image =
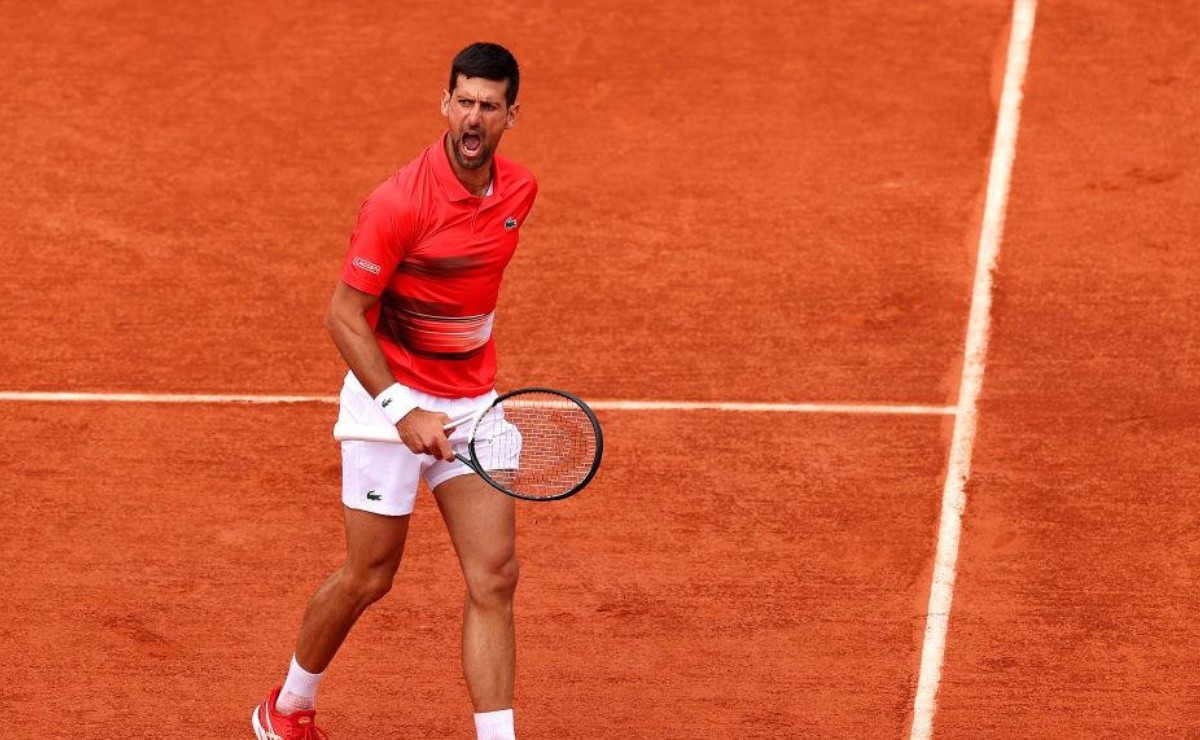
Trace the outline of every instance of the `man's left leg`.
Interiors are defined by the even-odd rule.
[[[515,548],[515,508],[513,499],[496,491],[475,475],[461,475],[445,481],[433,490],[461,565],[467,588],[464,612],[462,660],[464,675],[475,711],[479,737],[512,738],[511,714],[515,668],[515,638],[513,622],[513,600],[519,569]]]

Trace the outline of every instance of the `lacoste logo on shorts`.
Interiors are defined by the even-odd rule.
[[[510,217],[505,220],[504,224],[505,230],[511,230],[517,227],[518,223],[517,219],[514,217]]]
[[[373,489],[368,491],[365,495],[368,500],[377,501],[381,500],[381,495],[376,493],[377,492]]]
[[[361,257],[356,256],[352,261],[352,265],[375,275],[379,275],[381,271],[381,267]]]

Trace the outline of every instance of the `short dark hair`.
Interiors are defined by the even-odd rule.
[[[504,47],[494,43],[478,42],[466,47],[455,56],[451,67],[448,91],[452,93],[455,89],[458,76],[481,78],[497,81],[507,81],[506,102],[510,106],[515,103],[519,87],[519,68],[514,56]]]

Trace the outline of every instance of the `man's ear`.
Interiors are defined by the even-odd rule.
[[[508,108],[505,129],[511,129],[516,125],[520,107],[520,103],[515,103]]]
[[[442,96],[440,104],[440,111],[443,116],[447,116],[449,111],[450,93],[448,90],[444,90]]]

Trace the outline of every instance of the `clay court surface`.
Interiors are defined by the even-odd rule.
[[[436,106],[453,53],[480,37],[508,44],[522,62],[522,118],[501,149],[537,173],[542,191],[506,281],[497,323],[502,389],[538,383],[572,389],[591,400],[913,405],[918,413],[601,409],[609,446],[596,483],[572,500],[520,506],[517,726],[521,738],[896,738],[929,719],[935,738],[1200,737],[1200,436],[1200,11],[1194,1],[1042,0],[1037,9],[999,259],[988,309],[991,323],[934,712],[916,702],[953,429],[965,410],[959,394],[1013,6],[1009,0],[894,3],[860,0],[836,3],[423,4],[4,2],[0,33],[0,262],[5,284],[0,322],[1,439],[0,712],[9,738],[248,737],[250,709],[284,674],[306,598],[340,561],[343,544],[333,403],[344,367],[321,322],[362,197],[442,131]],[[321,686],[321,723],[334,738],[471,738],[470,707],[457,663],[462,580],[430,495],[421,496],[396,589],[358,624]],[[162,403],[155,393],[316,397],[297,404]],[[32,392],[147,393],[150,402],[36,400]]]

